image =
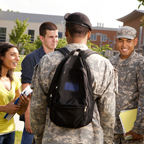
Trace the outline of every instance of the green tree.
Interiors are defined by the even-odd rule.
[[[61,48],[66,46],[67,44],[66,38],[60,38],[58,42],[58,44],[56,48],[57,49]]]
[[[37,36],[37,38],[34,42],[36,49],[40,48],[42,44],[41,39],[40,41],[39,36]]]
[[[136,0],[140,2],[139,6],[138,7],[139,10],[140,6],[142,6],[143,5],[144,7],[144,0]],[[144,24],[144,16],[143,16],[140,21],[141,21],[141,25],[139,26],[143,26]]]
[[[95,51],[101,55],[103,55],[103,51],[104,52],[107,50],[112,50],[112,48],[110,48],[108,44],[103,45],[100,47],[90,42],[90,40],[88,40],[87,44],[88,48],[93,49],[91,50]]]
[[[25,45],[31,42],[30,37],[31,39],[31,36],[27,34],[24,34],[25,31],[28,25],[27,23],[26,23],[28,19],[27,19],[23,21],[19,21],[17,18],[14,22],[15,22],[16,26],[14,26],[14,30],[13,28],[10,35],[9,33],[10,41],[10,42],[16,45],[17,45],[17,46],[20,51],[20,47],[24,48],[24,46],[27,46]]]
[[[139,6],[138,7],[139,9],[142,4],[144,7],[144,0],[136,0],[140,2]]]
[[[30,41],[28,42],[27,40],[29,36],[30,35],[24,35],[22,38],[22,42],[23,42],[21,47],[20,45],[20,52],[23,48],[25,50],[24,53],[26,55],[37,49],[35,43],[30,43]]]
[[[33,43],[26,43],[28,44],[24,45],[24,51],[25,49],[24,54],[26,55],[34,51],[35,49],[36,51],[36,45]]]

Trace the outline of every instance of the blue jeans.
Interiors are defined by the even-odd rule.
[[[0,144],[14,144],[15,138],[15,131],[7,134],[1,135],[0,136]]]
[[[25,125],[24,127],[23,133],[22,137],[21,144],[32,144],[32,139],[33,141],[34,135],[32,134],[27,132],[25,128]]]

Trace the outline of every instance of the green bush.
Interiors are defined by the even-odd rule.
[[[20,59],[18,64],[15,70],[13,71],[18,72],[22,71],[21,70],[21,63],[23,60],[25,56],[26,55],[20,55]]]

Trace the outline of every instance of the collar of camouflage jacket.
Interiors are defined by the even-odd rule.
[[[120,54],[117,56],[115,61],[114,64],[118,66],[126,66],[131,62],[131,58],[132,60],[135,56],[136,54],[135,50],[126,60],[122,61],[120,61]]]

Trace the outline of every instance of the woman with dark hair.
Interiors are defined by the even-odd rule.
[[[15,45],[6,42],[2,42],[1,44],[0,42],[0,144],[14,144],[15,134],[15,126],[14,119],[9,120],[4,119],[5,114],[8,113],[13,114],[17,113],[20,115],[22,115],[25,111],[27,108],[30,98],[29,98],[24,95],[20,95],[21,91],[20,88],[21,84],[18,78],[14,75],[13,76],[13,72],[17,65],[19,61],[19,53]],[[15,100],[19,97],[20,96],[19,105],[14,105]]]

